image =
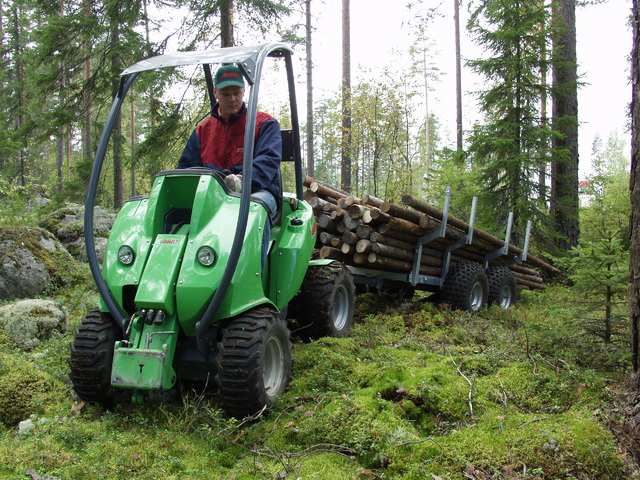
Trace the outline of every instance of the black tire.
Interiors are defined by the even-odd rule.
[[[511,270],[505,266],[494,266],[487,271],[487,275],[489,291],[488,298],[489,304],[493,305],[497,305],[506,310],[512,306],[517,300],[517,286]]]
[[[113,401],[113,392],[111,386],[111,373],[114,351],[114,344],[119,338],[119,330],[114,323],[110,315],[95,310],[89,312],[82,320],[71,346],[69,365],[70,365],[70,377],[75,391],[80,399],[89,402],[96,402],[107,406]]]
[[[447,303],[454,308],[475,312],[481,309],[487,305],[488,293],[488,283],[487,278],[481,265],[477,263],[469,262],[459,262],[452,264],[444,283],[443,288],[439,297],[443,303]]]
[[[347,337],[352,330],[355,302],[355,288],[352,276],[346,266],[339,262],[333,262],[327,265],[319,266],[310,266],[301,287],[300,293],[294,298],[292,302],[298,324],[302,327],[300,333],[303,338],[312,339],[325,336],[338,337]]]
[[[241,418],[254,414],[266,406],[272,405],[280,394],[285,390],[291,378],[292,360],[290,334],[285,321],[278,313],[269,308],[258,307],[235,318],[222,329],[216,353],[217,380],[222,408],[230,416]]]

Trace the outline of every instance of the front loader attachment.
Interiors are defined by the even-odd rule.
[[[174,386],[176,377],[173,367],[173,363],[178,333],[174,289],[187,239],[186,234],[158,234],[148,258],[135,299],[135,304],[139,312],[134,316],[129,329],[129,339],[117,342],[115,346],[111,380],[113,386],[117,388],[133,388],[142,390],[157,389],[168,390]],[[187,231],[188,227],[184,226],[183,230]]]

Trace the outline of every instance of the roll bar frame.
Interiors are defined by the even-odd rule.
[[[101,273],[95,249],[95,239],[93,231],[93,214],[98,183],[112,132],[127,93],[140,73],[145,71],[187,65],[202,64],[207,82],[210,101],[213,107],[210,64],[214,62],[237,63],[250,86],[250,92],[247,104],[247,119],[244,135],[244,145],[242,187],[240,205],[234,238],[228,261],[220,283],[208,304],[201,318],[196,324],[196,336],[199,349],[204,353],[208,351],[206,336],[214,317],[222,302],[235,272],[242,248],[248,220],[252,180],[252,172],[257,109],[260,83],[264,62],[267,57],[283,57],[285,61],[292,123],[296,196],[301,201],[303,197],[303,183],[300,147],[300,135],[292,60],[292,50],[286,44],[273,43],[255,47],[235,47],[204,52],[186,52],[182,54],[164,55],[141,61],[124,71],[97,148],[85,201],[84,232],[87,253],[90,269],[99,292],[115,322],[122,332],[126,332],[128,320],[117,304]]]

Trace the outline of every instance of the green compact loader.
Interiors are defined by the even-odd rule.
[[[272,403],[287,387],[291,374],[292,355],[287,311],[307,337],[324,335],[347,336],[353,321],[355,284],[347,267],[335,261],[311,259],[317,230],[311,207],[302,198],[302,173],[296,100],[290,47],[282,44],[270,44],[257,47],[239,47],[156,56],[125,69],[97,150],[85,206],[85,236],[90,267],[100,295],[99,308],[88,313],[81,322],[72,345],[70,357],[71,379],[81,400],[110,404],[118,392],[129,392],[134,401],[140,401],[149,394],[173,391],[179,384],[197,382],[217,387],[222,408],[229,414],[238,417],[254,414]],[[96,191],[111,132],[127,92],[137,77],[145,71],[188,65],[202,65],[210,102],[213,109],[211,64],[238,64],[250,88],[247,107],[241,194],[229,191],[220,172],[204,168],[163,171],[156,176],[148,197],[132,197],[119,211],[108,241],[102,266],[98,264],[94,243],[93,218]],[[263,235],[268,216],[267,208],[251,195],[252,163],[259,87],[264,61],[269,57],[284,58],[290,99],[292,130],[283,131],[283,160],[294,163],[296,192],[278,199],[278,215],[272,226],[268,251],[264,251]]]

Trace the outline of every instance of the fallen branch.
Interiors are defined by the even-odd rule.
[[[462,371],[458,365],[455,361],[452,355],[449,352],[449,356],[457,371],[466,381],[469,385],[468,402],[470,414],[471,418],[474,416],[473,407],[473,383]]]

